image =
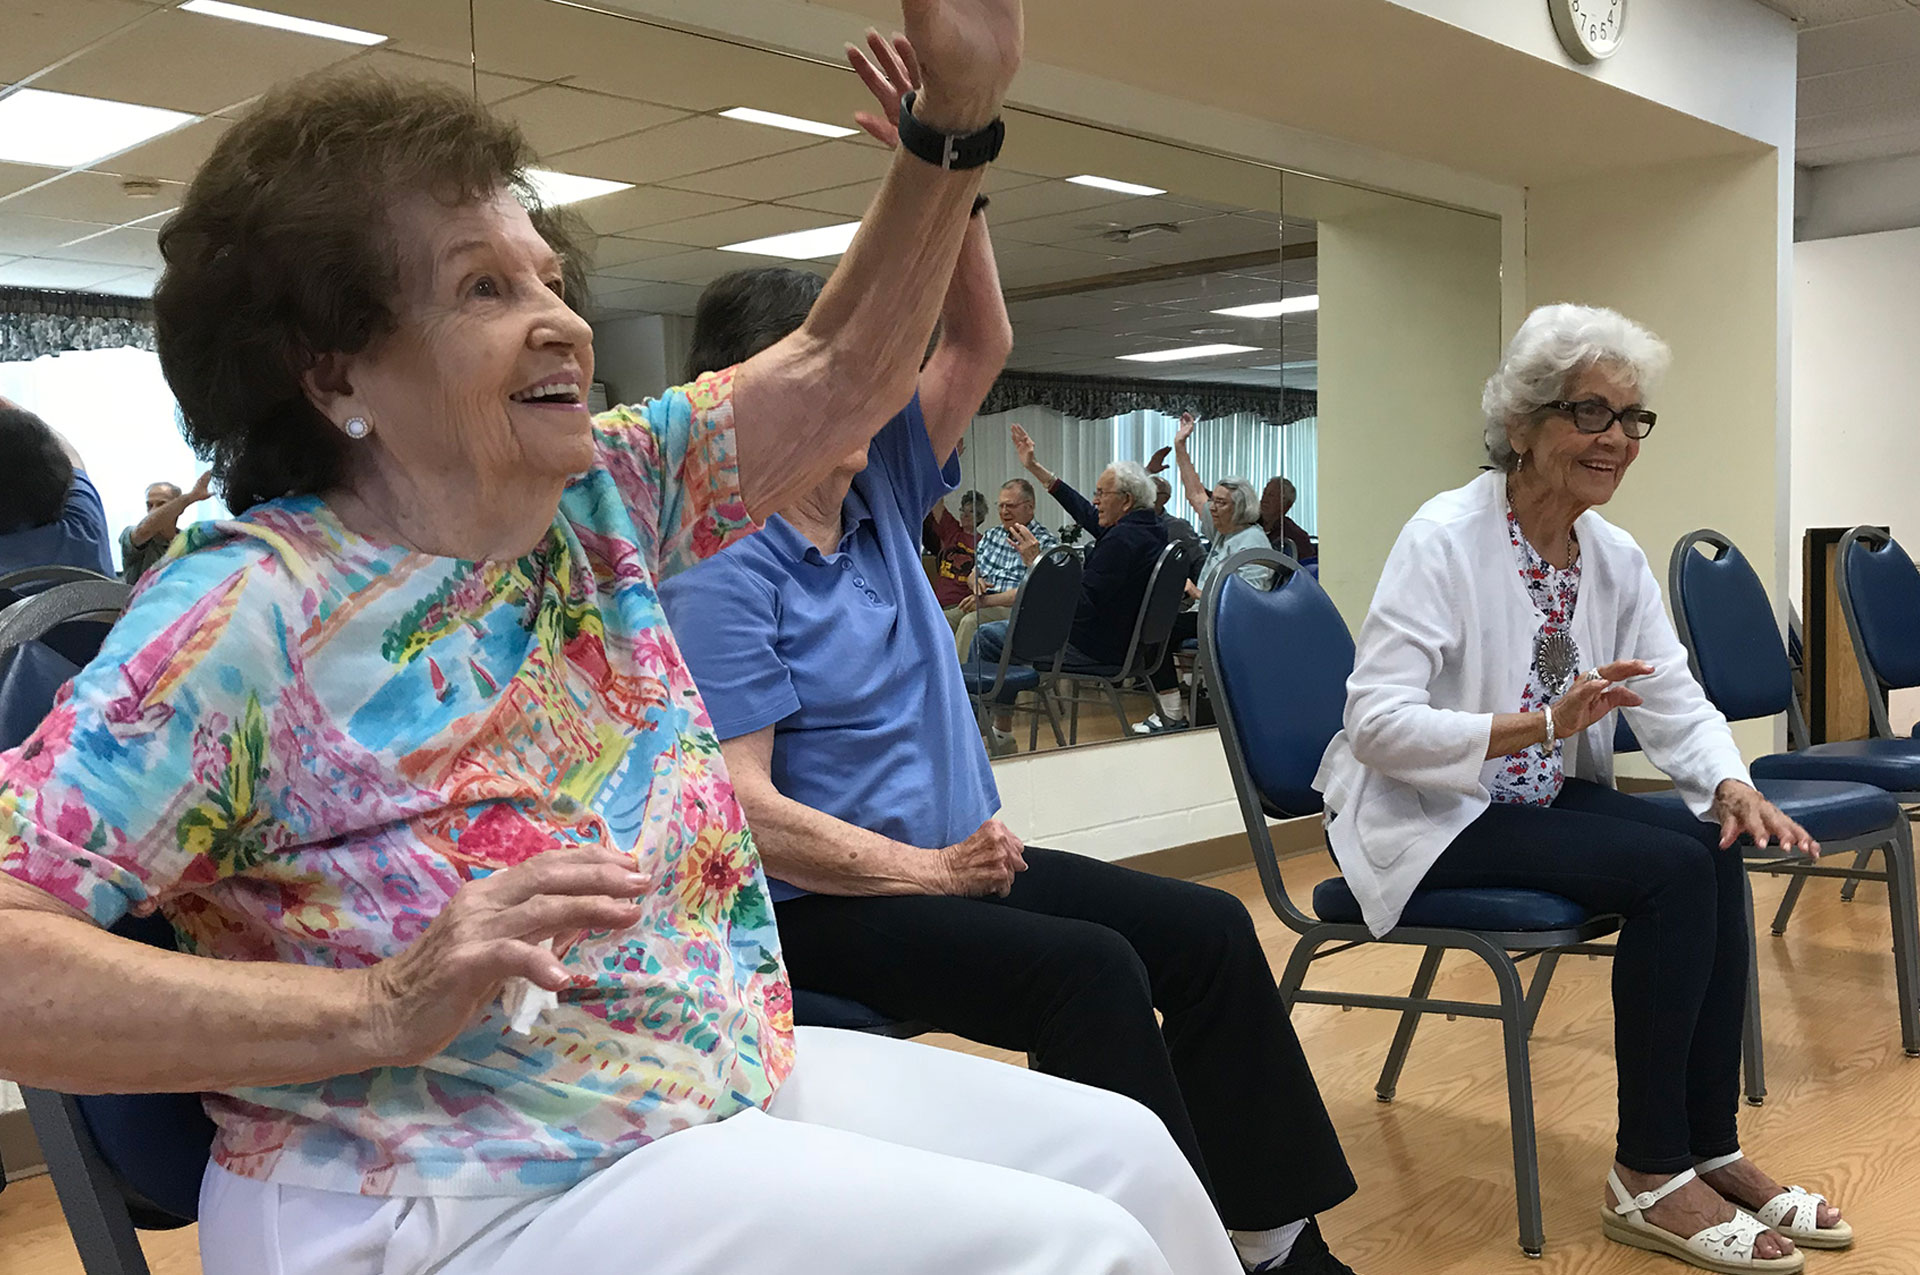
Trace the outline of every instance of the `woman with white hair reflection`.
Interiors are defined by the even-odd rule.
[[[1520,328],[1482,396],[1491,472],[1427,502],[1406,525],[1391,553],[1358,640],[1343,729],[1329,747],[1314,786],[1325,794],[1329,842],[1375,934],[1392,929],[1415,889],[1517,887],[1558,894],[1593,912],[1623,916],[1613,968],[1619,1128],[1601,1216],[1607,1238],[1719,1272],[1800,1271],[1804,1247],[1845,1248],[1853,1232],[1821,1195],[1782,1186],[1741,1155],[1736,1116],[1750,926],[1739,840],[1817,854],[1812,838],[1754,790],[1725,720],[1696,684],[1641,548],[1594,510],[1612,499],[1657,420],[1646,399],[1670,359],[1666,346],[1644,328],[1609,310],[1559,304],[1535,311]],[[1612,710],[1624,710],[1650,761],[1672,778],[1688,810],[1671,812],[1612,788]]]
[[[1210,489],[1202,482],[1187,445],[1198,424],[1192,413],[1183,413],[1175,437],[1174,450],[1186,501],[1201,516],[1201,530],[1209,546],[1197,579],[1186,584],[1187,598],[1197,601],[1226,562],[1242,551],[1271,547],[1260,522],[1260,497],[1249,480],[1238,476],[1222,479]],[[1175,662],[1165,658],[1150,678],[1159,702],[1158,710],[1133,728],[1137,735],[1187,729],[1188,719]],[[1186,610],[1176,617],[1169,642],[1173,652],[1198,634],[1198,610]],[[1239,573],[1257,588],[1266,589],[1273,573],[1267,567],[1243,567]]]
[[[1098,478],[1091,502],[1037,460],[1033,440],[1019,424],[1012,424],[1009,431],[1016,454],[1040,486],[1051,494],[1093,539],[1084,564],[1080,597],[1064,662],[1070,666],[1117,665],[1123,661],[1154,566],[1168,542],[1168,531],[1155,512],[1156,493],[1146,469],[1138,462],[1122,461],[1109,465]],[[980,625],[973,646],[973,660],[996,664],[1005,646],[1007,620]],[[997,715],[989,748],[995,755],[1012,750],[1011,713]],[[1040,556],[1038,544],[1020,528],[1012,528],[1016,546],[1030,564]]]

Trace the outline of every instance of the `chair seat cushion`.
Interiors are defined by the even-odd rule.
[[[1868,784],[1892,792],[1920,792],[1920,742],[1909,740],[1856,740],[1813,745],[1805,749],[1758,758],[1750,768],[1754,778],[1818,780]]]
[[[205,1171],[215,1130],[198,1094],[83,1095],[76,1100],[97,1146],[124,1186],[151,1204],[185,1221],[196,1219],[200,1185]]]
[[[1118,677],[1122,671],[1121,666],[1110,664],[1063,664],[1061,671],[1064,675],[1108,679]]]
[[[961,665],[963,679],[969,692],[975,694],[985,694],[992,691],[999,668],[997,663],[989,664],[971,661]],[[1003,686],[1004,690],[1015,692],[1037,689],[1039,681],[1039,672],[1031,667],[1009,664]]]
[[[1868,784],[1827,781],[1762,778],[1756,773],[1755,784],[1764,796],[1820,841],[1837,842],[1885,830],[1900,818],[1900,804],[1885,790]],[[1670,790],[1646,795],[1642,798],[1664,807],[1683,811],[1687,808],[1678,793]]]
[[[793,992],[793,1015],[795,1025],[825,1027],[854,1031],[869,1031],[895,1026],[895,1020],[857,1001],[826,993],[795,988]]]
[[[1570,929],[1585,923],[1592,915],[1588,910],[1559,895],[1521,888],[1483,888],[1475,889],[1443,889],[1415,891],[1400,919],[1401,926],[1514,932]],[[1360,907],[1344,878],[1336,877],[1322,881],[1313,891],[1314,912],[1322,921],[1358,924],[1363,920]]]

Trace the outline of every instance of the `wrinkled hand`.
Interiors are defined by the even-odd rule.
[[[1640,660],[1622,660],[1600,667],[1598,679],[1581,674],[1565,695],[1553,705],[1553,720],[1557,738],[1566,739],[1583,731],[1617,708],[1640,706],[1644,702],[1639,695],[1618,683],[1628,678],[1649,675],[1655,666]]]
[[[202,472],[189,494],[189,504],[199,503],[209,498],[211,494],[210,484],[213,476],[212,470]]]
[[[979,605],[980,594],[975,591],[962,598],[957,605],[959,610],[964,614],[973,613]]]
[[[1010,437],[1017,456],[1023,467],[1032,467],[1035,457],[1035,444],[1023,427],[1017,423],[1011,423],[1010,428]]]
[[[1038,560],[1043,551],[1043,547],[1029,527],[1023,524],[1014,524],[1008,528],[1009,540],[1024,562],[1030,567]]]
[[[395,1065],[412,1065],[437,1054],[499,996],[506,981],[518,976],[552,992],[566,988],[576,981],[547,943],[565,948],[586,931],[623,930],[636,924],[643,912],[636,900],[652,888],[652,878],[637,871],[631,855],[603,846],[554,850],[461,886],[422,936],[403,952],[371,968],[371,1017],[384,1055]]]
[[[1015,874],[1026,869],[1023,843],[999,820],[991,818],[965,840],[937,851],[941,859],[941,893],[965,897],[1006,896],[1010,891]]]
[[[1202,595],[1200,588],[1195,582],[1188,580],[1185,585],[1185,593],[1187,598],[1194,600],[1200,599]]]
[[[889,41],[870,27],[865,36],[870,55],[850,43],[846,47],[848,61],[879,104],[882,113],[854,112],[854,123],[890,149],[898,145],[898,124],[901,100],[907,92],[919,87],[921,82],[917,60],[906,36],[896,32]]]
[[[917,72],[924,89],[916,100],[916,117],[933,129],[949,133],[969,133],[985,127],[994,119],[1023,55],[1024,23],[1021,0],[901,0],[906,38],[917,55]]]
[[[1148,474],[1157,474],[1165,470],[1168,463],[1167,459],[1172,450],[1172,446],[1163,446],[1155,451],[1146,466]]]
[[[1721,783],[1715,793],[1713,812],[1721,825],[1720,848],[1727,849],[1743,836],[1749,837],[1755,846],[1763,848],[1776,844],[1783,850],[1795,852],[1818,858],[1821,846],[1801,826],[1787,816],[1750,785],[1730,779]]]
[[[1196,418],[1189,412],[1183,411],[1175,435],[1175,447],[1184,447],[1193,434],[1197,426]]]

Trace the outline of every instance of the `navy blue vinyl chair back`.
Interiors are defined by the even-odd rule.
[[[1701,530],[1684,537],[1674,552],[1672,576],[1674,603],[1689,640],[1698,679],[1707,697],[1731,721],[1768,717],[1788,711],[1793,699],[1791,665],[1764,585],[1742,553],[1717,531]]]
[[[1020,588],[1010,619],[1005,656],[1008,663],[1052,667],[1068,642],[1079,601],[1083,569],[1080,559],[1064,548],[1049,549],[1034,564]]]
[[[1225,573],[1214,618],[1220,698],[1231,702],[1249,774],[1268,813],[1278,818],[1314,814],[1322,809],[1322,797],[1311,785],[1327,746],[1343,726],[1347,678],[1353,667],[1355,645],[1343,619],[1316,579],[1289,561],[1270,590],[1259,590],[1235,573]],[[1277,648],[1275,636],[1285,634],[1284,651]]]
[[[1840,568],[1857,634],[1873,676],[1888,688],[1920,687],[1920,571],[1898,542],[1875,528],[1855,528],[1842,543]]]

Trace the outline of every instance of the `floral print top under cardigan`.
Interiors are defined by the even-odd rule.
[[[218,1164],[245,1177],[373,1195],[500,1195],[562,1188],[648,1141],[767,1103],[792,1064],[791,1002],[763,875],[699,696],[660,609],[654,585],[753,529],[741,499],[727,374],[597,418],[597,466],[567,487],[547,541],[518,562],[473,562],[428,556],[353,535],[313,496],[270,501],[229,522],[200,525],[148,582],[103,649],[24,747],[0,756],[0,869],[83,910],[102,926],[157,904],[188,951],[214,958],[362,968],[414,942],[464,881],[560,845],[604,841],[630,849],[658,882],[631,932],[590,937],[564,956],[592,984],[566,993],[526,1037],[508,1032],[498,1003],[427,1064],[208,1096]]]
[[[1506,514],[1509,536],[1517,558],[1519,573],[1534,606],[1540,614],[1542,632],[1568,632],[1573,619],[1581,574],[1577,555],[1564,570],[1550,565],[1525,537],[1512,510]],[[1550,806],[1560,793],[1565,781],[1563,742],[1556,740],[1548,753],[1532,746],[1507,758],[1489,789],[1493,803]],[[1551,700],[1542,685],[1537,663],[1531,665],[1518,712],[1536,712]]]

